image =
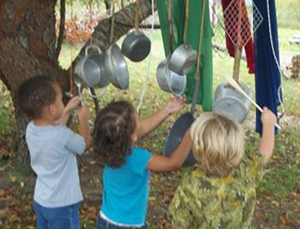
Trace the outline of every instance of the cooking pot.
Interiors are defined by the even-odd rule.
[[[186,87],[186,83],[187,79],[186,80],[186,75],[179,75],[173,71],[169,70],[169,57],[163,61],[158,65],[156,74],[158,83],[160,88],[165,91],[173,94],[177,96],[182,96],[184,92]]]
[[[131,34],[127,35],[122,44],[122,53],[128,58],[132,61],[137,62],[144,60],[149,54],[150,52],[151,46],[151,42],[150,40],[143,32],[139,31],[138,24],[139,26],[139,12],[140,8],[141,0],[136,0],[135,17],[135,31],[130,33]]]
[[[188,44],[187,43],[187,31],[189,15],[190,0],[187,0],[186,5],[185,21],[184,34],[184,43],[182,44],[178,47],[176,49],[173,53],[170,59],[169,68],[174,72],[180,75],[186,75],[192,68],[197,58],[197,52]]]
[[[151,47],[151,42],[149,38],[143,33],[139,31],[134,31],[127,35],[122,44],[122,53],[133,62],[138,62],[143,60],[149,55]]]
[[[105,54],[105,67],[110,80],[114,86],[120,89],[128,89],[129,87],[129,74],[126,62],[124,57],[120,49],[117,44],[112,44],[108,49]]]
[[[109,80],[105,72],[104,59],[103,55],[99,47],[95,46],[89,46],[85,48],[85,56],[77,63],[75,67],[74,72],[77,76],[75,80],[80,83],[82,87],[104,87],[108,85],[109,84]],[[89,55],[89,53],[88,55],[89,49],[95,49],[98,53]]]
[[[215,92],[215,96],[213,106],[213,111],[215,112],[234,119],[240,123],[241,123],[245,120],[250,109],[251,102],[240,92],[226,83],[222,83],[222,84],[218,86]],[[251,91],[249,87],[248,87],[244,84],[240,84],[241,88],[243,89],[246,94],[250,95]]]
[[[172,55],[170,59],[169,68],[174,72],[180,75],[186,75],[192,68],[197,58],[197,54],[195,50],[193,50],[191,46],[187,44],[181,44],[180,46],[176,48]]]

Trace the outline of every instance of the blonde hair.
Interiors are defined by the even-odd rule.
[[[244,152],[244,132],[239,123],[232,119],[212,112],[202,113],[193,124],[191,128],[191,136],[193,143],[193,152],[194,156],[197,161],[200,168],[202,170],[209,176],[213,176],[224,177],[228,176],[232,168],[238,164],[243,156]]]

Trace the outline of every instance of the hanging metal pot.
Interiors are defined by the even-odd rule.
[[[177,96],[181,96],[184,94],[186,87],[187,80],[187,76],[185,75],[180,75],[174,72],[169,69],[169,65],[165,66],[168,68],[167,71],[167,76],[169,83],[171,93]]]
[[[119,47],[114,43],[113,42],[114,29],[115,19],[115,9],[114,3],[112,3],[112,19],[111,24],[110,43],[112,44],[105,53],[105,67],[110,80],[114,86],[120,89],[128,89],[129,87],[129,74],[126,62],[124,57]]]
[[[103,75],[102,77],[102,72],[100,72],[104,70],[103,62],[95,61],[95,55],[101,55],[101,51],[99,47],[95,46],[89,46],[85,48],[85,55],[76,65],[74,71],[75,75],[76,73],[80,79],[82,87],[94,87],[100,83],[101,77],[105,78],[107,76]],[[90,57],[89,53],[88,55],[89,49],[96,49],[98,53],[97,54],[93,54],[93,58],[90,58]],[[76,80],[79,81],[79,79]]]
[[[187,0],[186,5],[185,28],[184,26],[184,43],[182,44],[178,47],[176,49],[171,56],[169,66],[170,70],[180,75],[187,75],[194,65],[195,62],[197,58],[197,52],[188,44],[187,43],[187,29],[189,16],[189,12],[190,0]]]
[[[215,92],[215,96],[213,106],[213,112],[221,114],[230,117],[241,123],[245,120],[248,114],[251,104],[250,100],[249,100],[241,93],[226,83],[221,83],[223,84],[219,85]],[[242,89],[246,94],[250,95],[251,91],[245,84],[240,85]]]
[[[169,62],[170,58],[169,57],[163,61],[158,65],[157,70],[156,77],[157,75],[157,81],[159,86],[163,91],[171,93],[177,96],[182,96],[184,92],[186,87],[187,79],[186,75],[179,75],[176,73],[169,70]]]
[[[100,68],[100,80],[99,82],[95,87],[103,88],[107,86],[110,82],[110,80],[106,70],[105,63],[105,58],[104,54],[93,54],[88,57],[88,61],[92,63],[96,63]]]
[[[138,24],[139,26],[139,13],[141,1],[140,0],[136,0],[135,21],[135,31],[130,33],[124,40],[122,44],[122,53],[128,58],[132,61],[137,62],[144,60],[149,54],[150,52],[151,46],[151,42],[150,40],[143,32],[139,31]]]
[[[149,38],[143,33],[139,31],[135,31],[131,33],[124,39],[124,40],[122,44],[122,53],[133,62],[138,62],[143,60],[149,55],[151,48],[151,42]]]
[[[157,68],[156,75],[158,84],[161,89],[166,92],[171,92],[168,80],[168,72],[167,59],[163,60],[165,61],[160,62],[160,63]]]

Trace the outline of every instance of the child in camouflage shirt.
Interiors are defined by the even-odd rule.
[[[274,127],[276,120],[275,115],[265,107],[262,115],[263,131],[258,152],[244,152],[244,134],[242,128],[236,121],[214,113],[203,113],[193,124],[191,128],[191,136],[193,144],[193,152],[198,164],[195,169],[188,171],[183,177],[182,182],[177,189],[169,208],[169,212],[173,222],[177,226],[185,228],[247,228],[250,226],[256,202],[256,190],[264,174],[264,167],[271,157],[274,145]]]

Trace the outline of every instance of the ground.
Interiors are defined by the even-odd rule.
[[[267,168],[268,171],[258,191],[258,197],[256,210],[252,223],[252,227],[257,228],[300,228],[300,185],[299,181],[300,173],[300,132],[293,128],[294,124],[299,125],[300,121],[299,117],[296,117],[297,121],[293,123],[289,122],[281,122],[284,129],[277,138],[275,150],[273,157]],[[1,185],[0,196],[1,205],[0,212],[0,228],[34,228],[35,224],[35,218],[32,207],[32,197],[35,178],[34,174],[24,171],[17,160],[14,152],[5,152],[1,158],[0,181]],[[85,199],[80,207],[81,223],[82,228],[91,228],[95,227],[96,218],[101,201],[102,185],[100,180],[103,166],[95,157],[92,150],[88,150],[83,156],[79,158],[79,165],[81,184]],[[180,181],[180,175],[185,168],[171,173],[152,173],[151,184],[151,189],[149,201],[147,220],[149,227],[162,228],[171,227],[171,223],[167,217],[167,209],[176,188]],[[173,120],[167,120],[163,125],[163,127],[153,132],[146,138],[140,142],[140,145],[145,146],[149,149],[156,152],[162,149],[162,145],[149,144],[162,135],[166,135],[168,130],[171,126]],[[248,150],[257,150],[256,145],[259,138],[248,128],[246,133],[248,137],[246,146]],[[6,149],[2,147],[2,152]]]

